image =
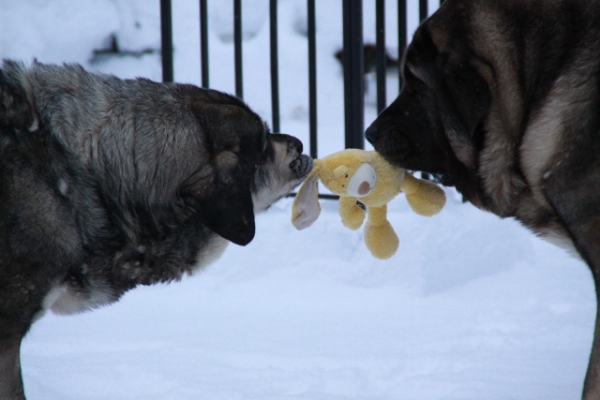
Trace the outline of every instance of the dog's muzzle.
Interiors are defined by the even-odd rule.
[[[295,177],[300,178],[304,178],[309,174],[313,167],[313,161],[311,157],[307,155],[301,155],[289,164]]]

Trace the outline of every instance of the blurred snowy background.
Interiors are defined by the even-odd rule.
[[[593,283],[584,264],[540,240],[512,220],[501,220],[464,203],[453,190],[447,190],[448,204],[440,215],[428,219],[412,213],[401,195],[390,204],[390,219],[402,242],[398,253],[388,261],[373,260],[363,244],[362,231],[347,231],[339,221],[336,201],[322,201],[323,213],[312,228],[298,233],[290,223],[291,199],[285,199],[257,219],[257,238],[245,248],[232,245],[222,258],[203,272],[174,284],[133,290],[116,305],[71,317],[48,316],[36,323],[24,342],[22,353],[26,390],[29,400],[102,399],[280,399],[297,400],[388,399],[578,399],[592,338],[595,303]],[[159,0],[1,0],[0,5],[0,57],[56,63],[75,62],[90,70],[131,78],[138,76],[161,80]],[[308,146],[308,93],[306,7],[304,0],[279,0],[279,33],[282,131],[298,136]],[[343,102],[342,69],[333,54],[342,47],[341,1],[316,1],[319,155],[343,149]],[[243,0],[245,101],[270,123],[268,0]],[[210,0],[209,16],[211,88],[234,93],[232,1]],[[173,0],[175,81],[200,84],[198,1]],[[392,55],[397,56],[395,1],[387,1],[387,41]],[[374,0],[364,0],[364,42],[375,42]],[[365,124],[376,117],[374,92],[366,95]],[[409,1],[409,34],[417,27],[417,0]],[[389,75],[388,102],[397,94],[397,78]]]

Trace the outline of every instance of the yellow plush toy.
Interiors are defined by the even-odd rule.
[[[313,169],[300,189],[293,203],[292,216],[292,223],[298,230],[310,227],[320,214],[317,185],[319,178],[327,189],[340,196],[339,211],[343,225],[352,230],[360,228],[365,218],[365,210],[357,204],[357,200],[367,207],[367,222],[365,226],[365,244],[375,258],[387,259],[395,253],[399,244],[399,240],[387,218],[387,203],[403,191],[412,210],[423,216],[431,216],[439,212],[445,204],[445,195],[442,189],[430,181],[415,178],[403,169],[389,164],[377,152],[354,149],[347,149],[316,160]]]

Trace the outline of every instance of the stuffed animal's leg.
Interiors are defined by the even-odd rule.
[[[365,212],[362,208],[357,205],[357,199],[353,197],[345,197],[340,197],[339,204],[339,213],[342,219],[342,224],[346,227],[352,230],[357,230],[362,225],[365,218]]]
[[[416,213],[423,216],[431,216],[436,214],[444,207],[446,199],[444,191],[437,185],[432,182],[426,180],[414,178],[411,174],[406,173],[401,189],[405,194],[407,200],[412,210]]]
[[[371,252],[374,257],[381,259],[386,259],[395,254],[399,245],[399,239],[388,220],[387,219],[387,205],[379,207],[369,207],[367,223],[365,227],[365,243],[367,247]]]

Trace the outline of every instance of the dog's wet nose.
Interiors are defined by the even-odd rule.
[[[374,125],[372,124],[365,132],[365,136],[368,141],[372,144],[376,141],[378,133],[378,128]]]

